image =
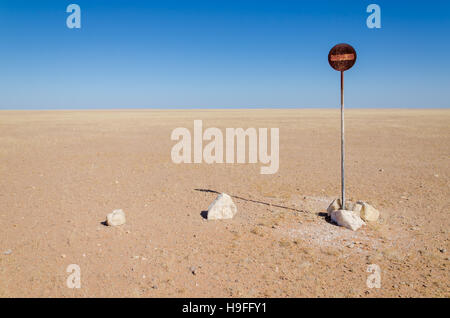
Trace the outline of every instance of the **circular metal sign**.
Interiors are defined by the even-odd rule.
[[[351,68],[355,64],[357,56],[356,52],[353,47],[347,44],[338,44],[331,49],[328,56],[328,60],[331,67],[336,70],[342,72],[347,70]]]

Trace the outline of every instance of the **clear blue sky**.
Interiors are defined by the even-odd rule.
[[[331,69],[327,61],[328,50],[336,43],[346,42],[354,46],[358,53],[356,65],[346,73],[346,106],[351,107],[450,107],[450,1],[363,0],[315,1],[216,0],[200,1],[195,0],[125,1],[106,0],[38,1],[0,0],[0,109],[134,108],[147,107],[167,108],[220,107],[337,107],[339,102],[339,73]],[[381,6],[382,29],[369,29],[366,25],[366,8],[371,2]],[[66,8],[71,2],[81,6],[82,29],[66,28]]]

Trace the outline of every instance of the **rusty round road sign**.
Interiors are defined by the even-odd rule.
[[[328,56],[328,60],[331,67],[336,70],[342,72],[347,70],[351,68],[355,64],[357,56],[356,52],[353,47],[347,44],[338,44],[331,49]]]

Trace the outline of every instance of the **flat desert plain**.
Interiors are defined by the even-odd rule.
[[[368,224],[355,232],[333,224],[324,216],[328,203],[340,195],[340,110],[254,110],[0,111],[0,297],[371,297],[449,297],[450,125],[450,110],[362,110],[350,109],[346,111],[347,199],[367,201],[381,211],[379,221]],[[280,140],[279,171],[270,175],[260,174],[261,164],[174,164],[171,159],[171,149],[177,143],[169,138],[174,128],[185,127],[192,132],[194,119],[202,119],[203,127],[232,128],[279,128]],[[237,215],[231,220],[206,220],[202,214],[221,191],[231,195],[238,209]],[[115,209],[123,209],[127,217],[126,224],[116,227],[104,226],[106,215]],[[81,288],[68,288],[69,264],[79,265]],[[379,268],[380,288],[370,288],[373,281],[374,268]]]

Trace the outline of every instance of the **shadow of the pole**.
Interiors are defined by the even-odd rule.
[[[268,206],[280,208],[290,210],[292,211],[306,213],[307,211],[284,206],[270,203],[265,202],[261,201],[244,198],[239,196],[231,195],[229,195],[233,198],[249,202],[260,204]],[[193,189],[196,191],[210,193],[216,194],[220,194],[220,192],[214,190],[208,189]]]

